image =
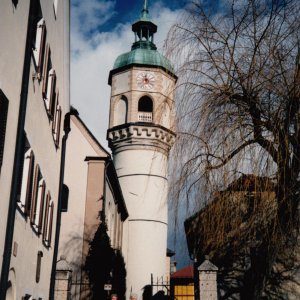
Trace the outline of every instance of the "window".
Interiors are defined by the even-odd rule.
[[[42,18],[37,22],[36,31],[35,42],[34,46],[33,51],[34,64],[36,69],[37,75],[39,80],[41,80],[42,74],[44,55],[45,50],[46,34],[46,29],[45,22],[43,18]]]
[[[21,182],[20,194],[19,201],[19,205],[21,209],[26,215],[30,215],[30,214],[32,195],[33,178],[34,172],[34,154],[27,141],[26,140],[26,144],[24,148],[24,153],[25,151],[24,157],[23,168]]]
[[[3,93],[1,89],[0,91],[0,174],[1,172],[2,163],[3,161],[4,145],[6,133],[7,114],[8,112],[8,100]]]
[[[63,212],[67,212],[68,210],[68,203],[69,193],[69,189],[67,185],[63,184],[62,195],[61,211]]]
[[[150,98],[147,96],[142,96],[144,97],[140,98],[138,105],[138,111],[141,112],[139,111],[146,112],[152,112],[153,110],[153,104],[151,98]]]
[[[124,96],[122,96],[121,99],[119,99],[116,105],[115,114],[116,114],[115,119],[115,125],[119,125],[127,123],[127,117],[128,105],[127,98]]]
[[[53,215],[54,205],[52,200],[51,202],[51,197],[49,191],[46,198],[46,205],[44,222],[43,235],[43,240],[45,244],[45,245],[49,247],[51,244],[52,231]]]
[[[153,116],[153,103],[150,97],[146,96],[144,96],[139,100],[138,105],[138,121],[145,122],[152,122]]]

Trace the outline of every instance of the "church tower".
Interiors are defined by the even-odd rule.
[[[174,125],[174,93],[176,78],[171,64],[168,59],[159,53],[154,43],[154,35],[157,31],[157,26],[150,21],[147,0],[145,0],[140,19],[131,26],[136,38],[130,52],[120,55],[116,60],[109,76],[109,83],[111,87],[110,112],[109,126],[107,137],[112,152],[115,165],[128,211],[129,217],[124,225],[122,248],[127,270],[127,296],[131,293],[138,294],[140,300],[145,286],[151,284],[151,274],[154,280],[162,281],[167,271],[166,264],[167,232],[167,215],[168,211],[167,202],[168,185],[167,180],[167,165],[169,151],[175,140]]]

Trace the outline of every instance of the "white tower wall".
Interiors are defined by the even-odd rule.
[[[135,34],[135,40],[130,52],[121,55],[115,60],[114,69],[110,72],[109,83],[111,85],[110,116],[107,139],[112,150],[116,169],[129,215],[128,219],[124,225],[122,251],[124,255],[127,272],[127,300],[131,292],[137,294],[142,299],[143,288],[151,283],[151,274],[154,281],[158,279],[161,283],[166,273],[167,229],[167,201],[168,183],[166,178],[168,153],[174,142],[175,134],[172,130],[174,126],[174,91],[177,78],[174,73],[170,62],[158,52],[153,40],[153,36],[157,30],[157,26],[150,21],[148,13],[148,2],[145,0],[140,19],[132,25],[132,29]]]
[[[166,178],[167,174],[168,152],[169,144],[173,143],[174,138],[174,134],[168,133],[163,129],[151,124],[144,126],[140,126],[137,122],[136,125],[130,124],[130,131],[125,125],[125,128],[113,131],[108,134],[109,141],[114,141],[114,161],[125,201],[129,213],[129,217],[124,226],[122,251],[126,262],[127,274],[127,294],[133,292],[141,295],[145,286],[151,284],[151,273],[154,280],[162,282],[165,273],[165,268],[167,241],[167,215],[168,211],[167,204],[168,183]],[[128,136],[132,141],[128,144]]]

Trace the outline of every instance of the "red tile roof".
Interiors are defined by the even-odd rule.
[[[171,278],[193,278],[194,276],[193,265],[189,265],[189,266],[183,268],[177,271],[172,274],[171,273]]]

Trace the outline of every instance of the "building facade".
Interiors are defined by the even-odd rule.
[[[157,51],[154,41],[154,35],[158,28],[149,18],[147,1],[145,1],[140,19],[131,26],[136,38],[130,52],[121,55],[117,58],[109,76],[109,83],[111,87],[110,112],[109,128],[107,136],[122,189],[129,215],[124,225],[123,240],[123,249],[127,271],[127,297],[131,293],[137,294],[141,297],[144,287],[150,284],[151,280],[163,282],[166,271],[167,229],[167,195],[168,191],[167,170],[168,157],[169,151],[175,139],[174,126],[174,91],[176,79],[171,63]]]
[[[188,248],[190,256],[196,257],[198,261],[202,261],[207,254],[219,269],[218,276],[218,292],[219,298],[229,298],[242,299],[254,290],[253,283],[255,279],[254,274],[261,274],[257,271],[265,264],[265,257],[259,252],[262,244],[265,248],[264,239],[269,235],[270,227],[277,215],[276,211],[277,207],[274,181],[268,177],[262,177],[251,174],[243,174],[237,179],[231,182],[226,189],[216,192],[206,206],[184,222]],[[283,249],[278,252],[279,259],[275,262],[275,266],[271,272],[272,280],[265,285],[264,294],[267,299],[272,299],[272,294],[285,299],[299,299],[299,268],[297,263],[299,255],[299,245],[297,240],[294,256],[291,256],[287,249]],[[204,271],[200,276],[200,300],[203,286],[208,288],[202,295],[213,295],[213,299],[217,299],[215,281],[217,268],[204,264],[199,270]]]
[[[59,197],[64,128],[63,123],[65,115],[69,112],[69,1],[52,0],[54,1],[40,0],[20,1],[0,1],[0,35],[1,39],[0,70],[0,209],[0,265],[1,269],[0,288],[0,299],[49,299],[49,284],[51,280],[55,245],[56,219]]]
[[[115,250],[121,250],[122,244],[122,239],[123,223],[128,216],[124,200],[114,166],[109,153],[101,146],[79,117],[77,113],[71,116],[71,131],[69,135],[66,155],[65,174],[65,178],[64,182],[68,192],[68,202],[63,207],[59,246],[59,258],[64,257],[72,270],[71,291],[71,299],[77,300],[82,299],[90,299],[90,288],[88,278],[84,271],[87,257],[89,253],[90,245],[101,222],[106,222],[107,228],[107,233],[110,239],[111,247]],[[106,218],[101,220],[100,215],[102,214]],[[98,272],[104,272],[100,268]],[[103,254],[99,252],[99,257]]]

